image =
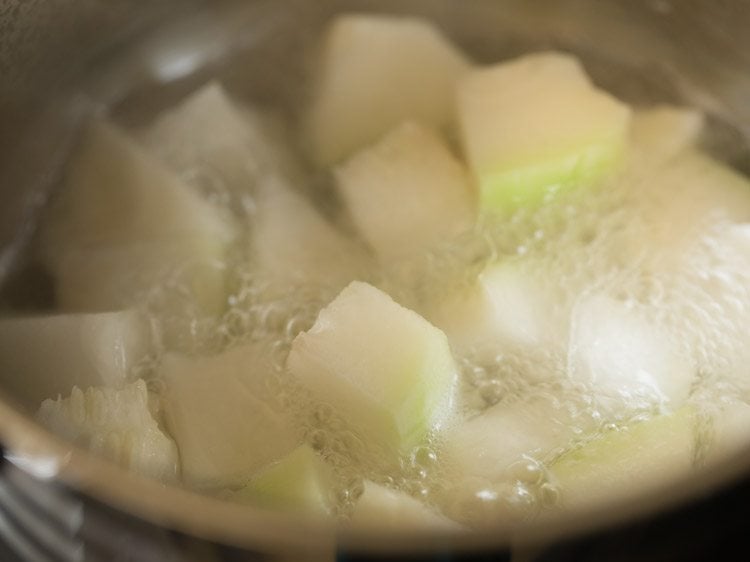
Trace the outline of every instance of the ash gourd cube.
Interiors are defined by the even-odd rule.
[[[236,104],[218,82],[212,81],[190,95],[176,107],[160,114],[152,124],[138,133],[136,137],[144,147],[196,188],[247,194],[251,194],[257,184],[263,183],[265,179],[291,169],[291,161],[275,131],[259,114]]]
[[[418,18],[366,15],[344,15],[332,21],[324,40],[313,99],[308,117],[309,136],[314,158],[321,166],[328,166],[340,161],[357,149],[370,144],[405,120],[412,120],[438,128],[445,127],[451,122],[454,112],[454,91],[456,80],[470,67],[465,57],[450,44],[437,29],[427,22]]]
[[[339,289],[358,277],[365,274],[369,266],[366,250],[348,239],[321,215],[302,194],[296,192],[282,180],[277,178],[266,182],[257,189],[250,242],[257,273],[273,287],[284,288],[306,284],[322,285]]]
[[[179,457],[174,441],[162,431],[152,413],[149,392],[144,381],[139,379],[120,388],[90,387],[84,390],[74,386],[69,398],[48,399],[41,404],[37,416],[41,423],[65,438],[72,440],[138,474],[168,482],[176,480],[179,472]]]
[[[584,298],[574,307],[568,344],[568,375],[572,381],[582,384],[596,400],[605,421],[621,419],[641,409],[658,407],[667,412],[680,408],[687,398],[695,373],[695,367],[690,359],[682,355],[668,335],[618,301],[599,296]],[[582,416],[572,419],[565,407],[544,398],[506,404],[502,402],[458,426],[447,438],[447,454],[462,474],[480,477],[493,481],[502,480],[513,463],[528,456],[541,460],[547,459],[557,451],[565,449],[579,434],[593,431],[596,422],[593,418]]]
[[[717,466],[744,451],[750,447],[750,406],[747,402],[736,399],[723,401],[713,414],[711,422],[711,440],[706,452],[706,458],[702,461],[707,467]]]
[[[459,532],[464,530],[459,524],[453,521],[402,491],[393,490],[365,479],[363,493],[355,505],[349,523],[354,528],[405,531]]]
[[[104,311],[139,304],[154,287],[168,280],[184,287],[187,296],[172,295],[175,301],[163,304],[165,312],[179,315],[188,305],[196,308],[199,314],[209,316],[223,312],[226,300],[224,262],[228,246],[235,236],[234,225],[214,207],[203,200],[147,154],[114,126],[104,121],[94,121],[88,128],[68,168],[64,187],[41,234],[39,251],[42,258],[55,276],[58,305],[65,311]]]
[[[93,386],[120,387],[128,381],[133,367],[152,350],[152,329],[146,318],[134,310],[85,314],[58,314],[0,319],[0,372],[4,378],[3,386],[15,396],[35,407],[45,398],[67,395],[72,387],[87,388]]]
[[[313,327],[295,338],[288,360],[288,368],[313,394],[319,401],[329,403],[354,430],[389,454],[403,454],[421,442],[431,430],[438,429],[451,413],[457,372],[445,335],[417,314],[397,304],[385,293],[366,283],[353,282],[320,313]]]
[[[599,403],[606,420],[620,418],[635,410],[658,406],[671,412],[679,408],[687,399],[697,368],[691,358],[684,355],[665,329],[657,326],[642,314],[619,301],[599,295],[583,298],[576,306],[573,312],[568,353],[568,373],[572,380],[584,385]]]
[[[537,207],[557,193],[592,185],[616,168],[626,148],[631,112],[627,106],[593,85],[576,58],[561,53],[550,52],[530,55],[491,67],[474,70],[462,78],[458,86],[458,110],[464,148],[471,169],[479,185],[481,211],[505,214],[522,207]]]
[[[330,515],[333,474],[331,469],[315,452],[309,445],[301,445],[283,458],[252,477],[248,484],[230,496],[233,500],[251,504],[260,507],[309,513],[324,516]]]
[[[634,200],[642,209],[639,214],[647,228],[647,245],[642,238],[633,239],[627,251],[637,259],[642,259],[644,248],[649,248],[648,267],[662,272],[676,270],[697,244],[712,228],[721,223],[744,222],[750,221],[750,206],[747,195],[750,191],[750,182],[739,173],[700,150],[697,146],[704,124],[703,115],[693,110],[668,106],[660,106],[655,108],[637,111],[634,115],[631,137],[631,157],[625,179],[632,183]]]
[[[667,105],[659,105],[653,107],[635,110],[632,116],[630,134],[630,161],[628,165],[632,173],[639,175],[652,172],[655,167],[660,167],[685,150],[696,145],[703,131],[705,124],[705,118],[703,114],[693,109]]]
[[[575,430],[567,412],[550,401],[536,400],[507,405],[499,404],[461,426],[447,439],[446,454],[462,477],[477,477],[490,482],[504,481],[514,478],[513,466],[530,458],[547,462],[551,482],[559,490],[562,505],[567,509],[583,509],[606,505],[642,492],[645,482],[650,493],[688,474],[693,467],[695,428],[694,410],[688,405],[674,412],[657,415],[647,420],[603,434],[594,433],[597,425],[590,420],[580,423]]]
[[[163,114],[139,136],[140,141],[175,170],[198,170],[198,176],[190,175],[184,179],[199,188],[205,187],[200,183],[218,181],[224,183],[227,191],[253,198],[249,243],[257,272],[269,285],[286,288],[304,283],[327,284],[340,288],[362,273],[366,267],[364,251],[347,240],[299,193],[290,186],[293,167],[290,155],[284,150],[274,130],[257,115],[237,106],[218,82],[212,82],[190,96],[176,108]]]
[[[595,437],[585,444],[577,446],[554,461],[549,468],[551,480],[559,489],[561,505],[567,510],[583,510],[615,505],[619,501],[637,497],[646,498],[662,489],[689,477],[694,468],[693,464],[695,440],[695,412],[693,408],[686,406],[673,413],[660,415]]]
[[[731,292],[736,294],[739,289],[747,289],[747,285],[742,280],[747,278],[747,273],[750,269],[750,222],[725,222],[712,232],[715,236],[714,242],[721,250],[724,255],[723,259],[735,268],[729,281],[726,277],[726,272],[719,271],[716,276],[706,276],[701,283],[704,291],[718,301],[727,296],[727,287],[726,283],[730,283]],[[728,371],[722,374],[731,380],[733,385],[737,386],[742,392],[750,391],[750,380],[746,375],[746,366],[750,358],[750,340],[747,330],[743,329],[750,324],[750,306],[733,306],[729,308],[724,305],[722,312],[725,316],[722,321],[731,321],[737,327],[735,335],[739,337],[740,349],[734,349],[734,353],[725,356],[723,360],[729,360]],[[746,187],[750,191],[750,182]]]
[[[750,222],[750,181],[728,166],[697,149],[688,147],[637,185],[636,197],[640,198],[643,210],[641,214],[650,227],[648,244],[654,251],[658,267],[678,266],[680,262],[710,228],[722,222]],[[642,240],[634,240],[635,251]]]
[[[266,390],[265,382],[274,370],[270,359],[258,345],[242,345],[215,356],[192,357],[170,352],[164,357],[158,375],[164,386],[163,399],[165,421],[180,450],[183,480],[188,485],[202,489],[213,489],[244,486],[257,472],[278,461],[293,450],[299,443],[289,414],[285,413],[272,395]]]
[[[436,132],[413,122],[406,122],[388,133],[375,144],[355,154],[335,171],[338,188],[359,231],[382,262],[388,262],[426,250],[472,226],[474,221],[474,196],[469,184],[467,173]]]
[[[508,349],[532,349],[541,346],[561,346],[565,339],[566,329],[557,312],[557,303],[552,302],[552,297],[518,261],[509,261],[490,265],[479,276],[476,282],[466,289],[458,291],[439,302],[433,304],[429,318],[447,334],[452,346],[462,353],[475,355],[479,358],[493,359],[497,354]]]
[[[491,482],[502,481],[509,477],[511,466],[527,457],[543,461],[558,450],[563,451],[576,436],[576,426],[581,424],[581,420],[572,420],[563,406],[545,398],[537,398],[505,404],[501,402],[459,425],[446,435],[445,453],[449,463],[462,478],[471,477],[484,479]]]

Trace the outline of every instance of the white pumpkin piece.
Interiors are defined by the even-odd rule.
[[[648,246],[647,265],[659,271],[671,271],[677,269],[710,228],[722,222],[750,222],[750,181],[726,165],[695,149],[686,149],[641,182],[634,185],[634,194],[640,207],[639,216],[646,229],[640,238],[632,240],[630,248],[631,260],[643,258],[643,248]]]
[[[270,286],[284,289],[305,284],[324,286],[340,289],[355,279],[364,275],[368,269],[368,260],[365,249],[349,240],[321,215],[302,195],[295,192],[282,181],[270,181],[257,191],[253,228],[251,234],[252,254],[255,260],[255,272]]]
[[[149,393],[145,382],[140,379],[121,388],[91,387],[84,390],[74,387],[68,398],[48,399],[41,404],[37,416],[41,423],[56,433],[85,447],[95,453],[103,456],[138,474],[166,482],[175,482],[179,473],[179,457],[174,441],[162,431],[152,413],[149,402]]]
[[[195,238],[152,243],[141,242],[106,247],[82,248],[69,247],[56,258],[54,266],[56,301],[60,309],[67,312],[95,312],[111,310],[120,307],[134,307],[147,305],[163,320],[186,317],[187,313],[199,318],[217,316],[225,310],[227,289],[226,282],[225,246],[216,240]],[[177,332],[165,334],[171,345],[182,339]]]
[[[259,113],[252,112],[236,104],[229,96],[219,82],[213,81],[191,94],[177,106],[159,115],[153,124],[139,134],[137,138],[149,152],[156,155],[185,181],[195,187],[213,192],[233,192],[251,194],[258,183],[268,176],[289,168],[288,156],[282,149],[272,130]]]
[[[349,523],[353,528],[410,532],[408,531],[459,532],[463,530],[461,526],[418,500],[401,491],[390,489],[365,479],[363,493],[358,499],[351,516]]]
[[[452,346],[461,353],[494,358],[497,354],[509,349],[531,349],[555,345],[564,346],[566,341],[565,323],[560,321],[557,305],[549,292],[540,285],[532,274],[517,261],[508,261],[487,266],[472,286],[459,291],[433,306],[430,319],[447,334]]]
[[[568,511],[602,508],[630,498],[645,497],[689,477],[693,468],[694,433],[695,427],[694,410],[688,406],[672,414],[656,416],[646,421],[637,422],[628,427],[610,431],[568,452],[551,464],[550,469],[551,478],[559,490],[561,505]]]
[[[368,441],[376,444],[390,454],[404,453],[425,439],[429,431],[437,428],[450,415],[457,372],[445,335],[417,314],[397,304],[385,293],[366,283],[353,282],[321,312],[312,328],[295,338],[288,360],[288,367],[301,383],[307,387],[319,401],[330,404],[341,418]]]
[[[750,222],[746,223],[731,223],[723,226],[722,234],[722,241],[724,246],[730,247],[744,260],[750,260]]]
[[[277,462],[253,476],[247,485],[231,495],[233,500],[265,508],[326,516],[330,514],[333,476],[330,467],[307,445],[302,445]]]
[[[711,438],[704,462],[707,466],[716,466],[743,452],[750,446],[750,405],[740,400],[730,400],[722,403],[712,417]]]
[[[280,459],[298,445],[298,439],[289,416],[279,410],[274,397],[265,390],[265,385],[273,367],[261,349],[254,345],[244,345],[215,356],[197,357],[169,354],[164,357],[158,375],[164,385],[163,402],[165,421],[179,448],[182,465],[183,482],[196,489],[214,489],[243,486],[254,473]]]
[[[223,312],[226,300],[224,261],[228,247],[235,233],[233,224],[215,208],[203,200],[161,166],[112,125],[96,120],[89,127],[69,166],[63,191],[55,203],[40,236],[40,255],[55,276],[57,303],[63,311],[105,311],[142,304],[157,285],[178,286],[159,312],[178,315],[191,304],[202,315],[210,316]]]
[[[426,251],[472,226],[475,218],[473,195],[466,172],[436,132],[412,122],[407,122],[394,129],[373,145],[360,151],[336,169],[337,185],[358,230],[383,263]]]
[[[658,406],[676,410],[685,402],[696,374],[696,368],[691,358],[685,357],[666,331],[656,326],[645,317],[622,302],[607,297],[595,295],[583,299],[576,306],[573,312],[568,358],[568,373],[572,380],[583,385],[597,401],[607,420],[625,417],[640,409],[648,409]]]
[[[469,67],[464,56],[452,46],[442,34],[428,22],[417,18],[376,15],[343,15],[332,21],[324,39],[322,57],[318,70],[318,78],[308,118],[309,135],[314,158],[322,167],[335,164],[359,149],[372,143],[405,120],[412,120],[439,128],[449,125],[454,112],[454,89],[456,81]]]
[[[704,128],[705,122],[705,116],[700,112],[694,109],[682,107],[665,105],[659,105],[651,108],[635,110],[632,117],[630,135],[632,158],[630,166],[635,174],[643,174],[644,169],[648,171],[667,162],[686,149],[696,146]]]
[[[455,473],[462,478],[473,477],[495,482],[507,479],[514,464],[528,458],[543,461],[558,451],[564,450],[581,430],[587,428],[590,422],[581,420],[573,420],[563,406],[544,398],[536,398],[506,404],[501,402],[459,425],[446,435],[444,452]]]
[[[152,331],[148,320],[136,311],[122,311],[87,314],[63,314],[0,318],[0,371],[3,377],[3,387],[22,402],[36,406],[45,398],[68,394],[72,387],[87,388],[93,386],[119,387],[129,381],[133,369],[152,349]]]
[[[533,208],[543,204],[558,193],[591,186],[616,170],[626,148],[631,112],[627,106],[593,85],[576,58],[562,53],[548,52],[529,55],[493,66],[472,71],[462,78],[458,87],[458,105],[464,148],[471,169],[479,185],[480,209],[484,212],[506,214],[520,208]]]

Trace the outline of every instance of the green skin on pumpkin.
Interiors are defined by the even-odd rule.
[[[268,508],[292,510],[325,515],[329,513],[329,501],[328,496],[332,481],[332,474],[330,469],[320,457],[306,444],[294,450],[285,457],[259,474],[233,496],[234,499]]]
[[[671,414],[660,415],[621,430],[612,431],[564,454],[551,464],[550,471],[560,491],[562,503],[569,509],[597,506],[621,500],[641,492],[657,490],[688,475],[693,463],[694,445],[695,410],[688,405]]]
[[[624,153],[624,141],[617,139],[606,141],[596,141],[583,148],[568,151],[563,151],[558,155],[513,165],[502,166],[479,173],[480,205],[482,210],[496,213],[509,212],[522,208],[536,208],[558,194],[590,186],[617,167]]]

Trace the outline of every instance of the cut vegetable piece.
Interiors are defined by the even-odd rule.
[[[99,248],[78,248],[71,246],[61,252],[53,265],[57,306],[65,311],[83,311],[92,312],[112,310],[118,307],[152,305],[161,318],[184,315],[189,311],[199,317],[219,314],[224,311],[226,299],[224,248],[214,240],[196,238],[149,243],[143,242]]]
[[[693,286],[691,296],[679,295],[694,308],[685,312],[693,319],[684,325],[689,328],[689,343],[703,372],[720,374],[722,384],[732,389],[731,393],[722,390],[722,401],[731,396],[750,397],[750,378],[747,373],[750,359],[750,306],[746,306],[750,299],[750,223],[734,223],[721,221],[702,236],[696,248],[682,259],[687,266],[677,274],[690,275]],[[708,327],[721,325],[721,329]]]
[[[688,396],[695,374],[695,366],[689,358],[683,356],[668,334],[622,302],[602,296],[591,296],[576,304],[573,315],[569,347],[568,368],[570,378],[587,386],[602,407],[605,415],[615,418],[632,413],[634,409],[649,408],[659,404],[675,409],[681,405]]]
[[[138,137],[151,153],[155,154],[186,181],[199,188],[215,192],[229,191],[251,192],[260,174],[289,168],[280,143],[275,142],[269,128],[259,116],[235,105],[218,82],[211,82],[184,100],[175,108],[164,113]]]
[[[476,282],[467,288],[459,291],[433,306],[430,319],[447,334],[453,348],[465,355],[471,355],[480,360],[493,360],[498,354],[510,349],[531,350],[564,348],[567,343],[569,312],[565,304],[558,301],[550,290],[543,287],[532,273],[520,261],[508,261],[488,266],[480,275]]]
[[[319,456],[307,445],[299,447],[275,464],[269,467],[256,476],[243,488],[231,496],[233,499],[253,504],[257,506],[275,509],[300,511],[320,515],[328,515],[330,510],[330,496],[333,476],[331,470]]]
[[[722,221],[741,222],[750,222],[750,181],[727,166],[696,150],[686,150],[639,185],[635,194],[643,210],[639,213],[648,228],[648,246],[654,250],[654,266],[662,269],[679,264],[708,228]],[[631,253],[641,255],[644,243],[643,238],[632,241]]]
[[[488,354],[493,357],[507,346],[533,348],[552,344],[556,338],[565,342],[564,330],[558,328],[556,308],[550,296],[518,262],[506,262],[487,267],[480,275],[476,284],[438,304],[431,319],[446,332],[452,345],[464,353],[472,351],[484,355]]]
[[[421,441],[450,414],[457,371],[445,335],[418,315],[394,302],[388,295],[365,283],[353,282],[320,313],[314,326],[294,340],[288,362],[291,372],[323,402],[331,404],[346,422],[373,442],[388,450],[404,452]]]
[[[694,414],[692,409],[686,407],[670,415],[662,415],[621,430],[613,430],[594,440],[567,453],[554,462],[550,468],[551,475],[559,490],[562,505],[567,509],[585,509],[610,505],[629,497],[646,496],[687,476],[692,468],[694,437]]]
[[[510,404],[497,404],[479,415],[461,424],[447,436],[445,452],[449,461],[462,477],[479,477],[495,482],[505,479],[511,466],[525,457],[544,460],[557,450],[565,450],[578,432],[589,427],[590,421],[582,418],[573,420],[563,405],[554,403],[550,400],[540,398],[529,401],[521,401]]]
[[[68,246],[94,248],[127,244],[151,244],[199,235],[218,242],[225,242],[233,236],[233,230],[220,214],[141,150],[119,130],[112,125],[102,121],[94,121],[89,127],[70,165],[66,178],[66,187],[55,207],[56,214],[50,218],[49,234],[59,235],[57,239],[48,242],[56,248]]]
[[[458,91],[459,111],[466,154],[479,184],[481,209],[485,211],[505,213],[523,207],[535,207],[559,192],[590,185],[615,167],[626,144],[631,112],[628,107],[592,85],[577,60],[568,55],[553,52],[530,55],[489,68],[473,71],[460,82]]]
[[[456,532],[463,530],[460,525],[403,492],[390,489],[365,479],[364,484],[364,491],[356,503],[350,519],[351,525],[356,528],[407,531],[419,530],[424,531]]]
[[[425,250],[471,226],[474,220],[472,195],[465,170],[436,133],[413,123],[405,123],[387,135],[375,145],[358,153],[338,169],[336,175],[339,189],[360,232],[382,261],[389,261]]]
[[[448,125],[453,114],[455,81],[469,68],[466,59],[428,22],[415,18],[366,15],[347,15],[339,17],[331,24],[324,42],[318,83],[309,117],[309,128],[315,158],[320,165],[330,165],[341,160],[358,148],[370,144],[403,121],[410,119],[438,127]]]
[[[63,437],[72,440],[136,473],[163,481],[172,481],[176,479],[179,468],[178,452],[174,442],[161,431],[149,408],[149,394],[145,382],[140,379],[120,389],[90,387],[83,391],[75,386],[70,396],[64,399],[46,400],[42,403],[37,415],[43,424]]]
[[[704,127],[704,115],[697,110],[671,106],[664,105],[642,110],[634,111],[631,126],[631,143],[634,153],[634,161],[631,166],[637,167],[661,165],[688,148],[696,144]]]
[[[183,480],[189,485],[200,489],[243,486],[254,472],[280,459],[298,444],[289,416],[276,411],[274,400],[263,388],[272,368],[256,346],[241,346],[217,356],[200,358],[169,354],[164,357],[159,374],[165,385],[163,397],[166,423],[180,450]]]
[[[723,404],[713,417],[712,440],[707,451],[706,464],[710,466],[717,465],[740,453],[750,447],[750,407],[747,403],[735,400]]]
[[[53,209],[41,239],[41,252],[46,263],[55,275],[58,304],[65,310],[110,310],[139,303],[158,284],[178,286],[180,290],[174,293],[186,292],[190,301],[204,314],[216,314],[223,310],[225,302],[224,270],[223,265],[226,249],[234,234],[232,226],[216,209],[204,201],[144,153],[114,127],[103,122],[93,122],[69,167],[65,188]]]
[[[107,313],[8,318],[0,320],[0,372],[3,378],[3,387],[11,392],[13,396],[36,408],[43,399],[68,394],[72,387],[108,386],[115,387],[125,384],[133,367],[151,351],[151,327],[147,320],[133,310]]]
[[[726,224],[722,230],[723,240],[723,246],[731,247],[738,252],[742,259],[750,259],[750,223],[741,223],[737,224]]]
[[[256,260],[258,274],[273,286],[286,287],[302,284],[314,284],[331,286],[339,289],[364,273],[367,268],[366,251],[348,240],[329,223],[301,196],[281,182],[270,182],[258,191],[256,199],[256,212],[252,235],[253,252]]]

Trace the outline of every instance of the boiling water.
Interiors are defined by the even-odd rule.
[[[483,266],[499,259],[519,258],[525,275],[546,289],[558,309],[550,312],[550,319],[569,316],[577,300],[590,293],[608,295],[641,312],[674,341],[684,355],[696,358],[700,373],[689,398],[708,420],[712,405],[730,396],[750,400],[742,358],[746,356],[747,339],[744,330],[750,309],[750,258],[725,247],[722,219],[705,227],[680,268],[663,270],[652,266],[663,256],[649,242],[659,225],[657,212],[643,212],[648,203],[628,180],[616,179],[596,193],[573,194],[533,213],[520,212],[504,222],[487,220],[433,251],[386,269],[373,269],[365,280],[376,284],[406,306],[424,313],[424,305],[475,281]],[[512,467],[509,478],[501,483],[461,481],[444,462],[439,434],[392,464],[382,464],[383,454],[347,428],[330,407],[315,402],[284,368],[294,336],[312,327],[318,312],[334,298],[339,287],[304,285],[281,289],[254,273],[253,263],[238,255],[230,266],[235,287],[226,314],[217,322],[194,319],[192,344],[205,352],[215,352],[248,342],[260,342],[267,350],[274,368],[265,382],[280,407],[294,412],[303,437],[334,469],[337,483],[332,492],[337,514],[345,518],[361,491],[363,478],[397,488],[436,506],[456,520],[474,524],[525,521],[557,503],[559,493],[547,475],[546,464],[554,460],[555,453],[542,458],[525,457]],[[656,407],[645,408],[637,403],[622,409],[632,413],[615,423],[601,415],[597,399],[567,379],[565,346],[528,350],[504,349],[490,360],[468,354],[456,357],[460,370],[459,418],[471,417],[498,403],[509,404],[538,397],[552,400],[584,442],[659,413]],[[694,447],[697,462],[711,437],[710,428],[698,433]],[[177,288],[161,286],[154,290],[153,298]]]
[[[664,331],[686,356],[694,357],[701,371],[689,399],[709,417],[711,405],[728,396],[750,400],[743,364],[748,340],[743,334],[750,314],[750,259],[723,244],[721,217],[704,228],[680,268],[664,269],[653,266],[663,258],[649,242],[660,228],[660,200],[651,200],[637,189],[635,178],[617,177],[596,192],[572,193],[533,213],[521,211],[503,221],[484,219],[475,227],[430,252],[382,269],[373,267],[362,279],[382,288],[398,302],[426,315],[429,304],[474,282],[486,264],[514,257],[527,277],[545,288],[555,306],[550,312],[551,321],[569,316],[577,300],[588,294],[604,294],[643,312],[650,322]],[[210,354],[251,342],[263,344],[273,365],[264,382],[277,406],[294,413],[302,437],[332,465],[337,480],[332,492],[336,513],[345,518],[359,495],[365,478],[403,490],[437,507],[455,520],[474,524],[510,517],[510,522],[527,520],[558,502],[558,493],[545,468],[555,457],[525,458],[512,467],[509,478],[501,484],[459,480],[445,459],[439,434],[390,464],[341,421],[329,407],[316,403],[286,370],[286,359],[294,337],[312,326],[320,310],[334,298],[341,287],[312,285],[280,287],[259,275],[242,247],[236,248],[228,266],[231,289],[226,311],[219,320],[163,318],[160,303],[188,291],[167,281],[143,297],[156,323],[184,322],[185,345],[197,353]],[[305,70],[297,53],[308,51],[311,37],[300,36],[293,22],[276,18],[272,32],[255,32],[253,45],[235,45],[209,64],[200,63],[172,79],[132,85],[123,100],[109,107],[111,115],[126,127],[136,129],[209,78],[217,77],[262,120],[272,123],[264,151],[277,155],[278,169],[253,168],[247,176],[253,179],[241,193],[224,185],[221,170],[194,165],[189,142],[161,147],[163,157],[182,169],[182,177],[252,232],[255,185],[284,175],[343,231],[350,230],[329,178],[310,169],[297,140],[299,110],[305,98]],[[596,399],[568,380],[565,338],[561,346],[530,350],[504,349],[491,359],[469,353],[456,357],[460,375],[457,422],[501,403],[510,404],[536,397],[552,400],[576,428],[582,442],[657,413],[636,405],[628,418],[605,424]],[[157,376],[161,351],[138,366],[135,374],[148,380],[157,397],[161,388]],[[712,435],[709,426],[697,436],[695,447],[697,461]],[[511,51],[525,47],[521,38]],[[625,83],[634,78],[624,70]]]

